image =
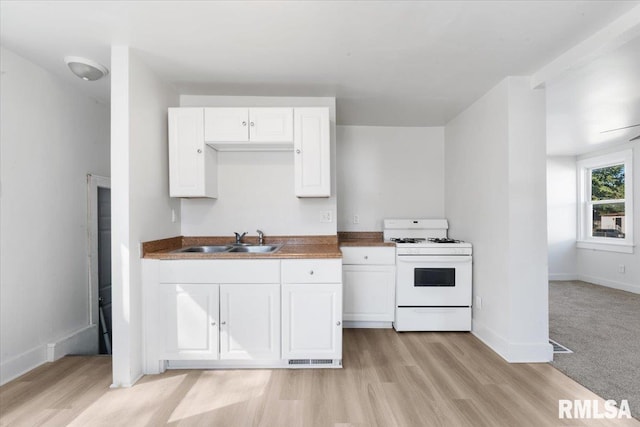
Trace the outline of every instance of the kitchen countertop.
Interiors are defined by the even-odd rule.
[[[169,260],[198,259],[287,259],[324,258],[328,259],[343,258],[339,248],[337,236],[265,236],[264,245],[283,244],[282,248],[273,253],[175,253],[171,251],[185,247],[197,245],[225,245],[234,243],[233,237],[192,237],[178,236],[170,238],[147,242],[143,242],[143,258]],[[257,244],[257,236],[247,236],[242,242]]]
[[[338,232],[338,240],[340,246],[372,246],[395,247],[395,243],[383,241],[383,232]]]

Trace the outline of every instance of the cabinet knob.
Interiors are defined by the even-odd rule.
[[[246,126],[247,124],[246,120],[245,122],[244,120],[242,123],[242,126]]]
[[[342,325],[341,324],[341,321],[337,321],[336,324],[338,326]]]
[[[212,327],[213,326],[217,325],[216,324],[215,320],[214,322],[211,322]]]
[[[301,152],[301,150],[300,149],[296,149],[296,154],[300,154]]]
[[[254,127],[254,122],[250,122],[250,126],[253,127]]]
[[[368,256],[365,255],[364,258],[366,260],[368,260]]]
[[[197,152],[197,153],[201,154],[202,153],[202,149],[198,149]]]
[[[221,324],[222,325],[226,325],[226,321],[222,321]]]
[[[310,270],[309,274],[312,275],[314,274],[314,271],[312,270]]]

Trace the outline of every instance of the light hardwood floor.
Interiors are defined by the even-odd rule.
[[[508,364],[469,333],[397,333],[392,330],[345,329],[344,334],[344,369],[256,370],[173,370],[161,375],[143,377],[134,387],[127,389],[109,389],[111,378],[111,359],[103,356],[71,356],[41,367],[0,388],[0,425],[103,426],[150,426],[173,425],[224,426],[489,426],[640,426],[638,420],[559,420],[558,415],[558,399],[600,399],[592,393],[547,364]]]

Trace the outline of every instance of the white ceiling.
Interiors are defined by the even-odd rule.
[[[429,126],[443,125],[507,75],[529,75],[596,31],[637,5],[639,1],[445,1],[280,1],[229,1],[225,2],[203,1],[4,1],[0,3],[0,37],[4,46],[57,74],[90,96],[108,102],[110,81],[84,82],[71,75],[63,61],[65,55],[85,56],[109,66],[110,45],[130,45],[162,78],[174,83],[181,93],[195,94],[308,96],[337,96],[338,124],[361,125]]]
[[[634,137],[640,135],[640,126],[626,129],[621,128],[640,124],[640,36],[618,48],[599,57],[580,67],[567,71],[557,78],[546,82],[547,116],[547,152],[551,155],[577,155],[625,142]]]

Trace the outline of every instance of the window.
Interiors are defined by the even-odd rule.
[[[578,247],[585,248],[632,253],[633,249],[632,156],[632,150],[625,151],[584,159],[578,162],[579,201],[578,218],[579,228]]]

